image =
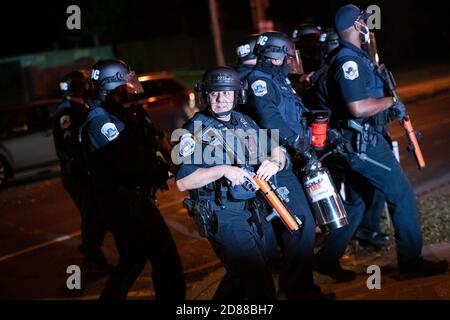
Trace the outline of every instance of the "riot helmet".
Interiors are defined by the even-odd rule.
[[[241,104],[245,104],[245,92],[243,83],[238,74],[233,68],[225,66],[218,66],[220,67],[209,68],[204,74],[201,82],[196,82],[195,89],[199,97],[202,104],[207,106],[215,117],[221,117],[229,115],[237,103]],[[211,108],[210,93],[215,92],[220,92],[223,91],[234,91],[234,99],[232,108],[228,111],[220,113],[214,113]]]
[[[338,47],[339,47],[339,36],[336,31],[332,28],[328,28],[320,37],[320,42],[322,54],[325,57],[332,51]]]
[[[266,59],[271,59],[282,60],[284,65],[290,64],[290,73],[302,73],[299,55],[298,51],[296,50],[294,42],[285,34],[281,32],[273,31],[269,31],[271,32],[266,32],[260,35],[255,46],[254,52],[259,60]]]
[[[314,25],[314,24],[307,23],[305,24],[301,24],[296,28],[293,30],[292,35],[292,40],[296,43],[301,40],[307,38],[313,38],[318,39],[322,33],[323,32],[321,27],[319,26]]]
[[[88,70],[78,70],[69,73],[64,76],[59,83],[59,87],[61,91],[65,97],[80,97],[85,98],[88,94],[90,87],[90,81],[89,74]]]
[[[319,40],[322,33],[322,28],[313,24],[300,24],[292,33],[292,38],[301,56],[302,65],[305,73],[309,73],[315,70],[319,67],[320,63],[321,55],[321,50]]]
[[[134,71],[130,70],[129,66],[124,62],[120,60],[102,60],[94,65],[91,71],[91,79],[93,87],[96,91],[100,100],[105,100],[107,95],[112,91],[121,86],[124,86],[127,94],[136,94],[143,93],[143,89]]]
[[[238,63],[243,63],[248,60],[257,59],[257,57],[254,52],[254,49],[257,41],[259,37],[259,34],[252,34],[240,43],[236,49],[236,53],[238,58]]]

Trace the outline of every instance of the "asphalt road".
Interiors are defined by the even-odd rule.
[[[408,175],[412,183],[417,194],[421,194],[431,191],[437,187],[450,181],[450,91],[432,97],[420,100],[407,104],[407,109],[410,115],[411,121],[415,129],[421,132],[422,136],[421,146],[426,162],[426,167],[422,170],[418,170],[413,154],[406,151],[407,141],[403,128],[397,123],[392,123],[388,129],[393,139],[399,141],[400,159],[402,166]]]
[[[66,194],[58,177],[47,178],[36,181],[15,183],[7,189],[0,191],[0,299],[63,299],[72,298],[93,299],[98,296],[106,280],[105,276],[87,276],[82,278],[82,290],[69,291],[66,287],[67,267],[71,265],[81,265],[82,257],[76,248],[80,244],[79,229],[79,215],[74,205]],[[410,103],[408,109],[416,129],[421,130],[423,137],[423,149],[427,162],[426,170],[418,172],[413,157],[405,151],[406,140],[399,124],[392,124],[391,129],[392,136],[400,142],[401,162],[412,182],[417,193],[424,193],[450,181],[450,91],[433,97]],[[172,181],[170,191],[157,195],[162,213],[174,236],[181,256],[188,283],[188,299],[196,299],[199,291],[195,284],[218,265],[218,261],[207,241],[199,237],[191,220],[181,205],[184,194],[177,192]],[[151,283],[151,269],[149,264],[130,292],[130,298],[151,298],[153,295]],[[117,256],[112,238],[109,234],[105,241],[104,250],[111,264],[116,264]]]

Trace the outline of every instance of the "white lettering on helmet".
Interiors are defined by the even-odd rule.
[[[244,57],[251,53],[250,46],[249,44],[245,44],[240,46],[237,48],[237,53],[239,57]]]
[[[258,39],[257,44],[258,42],[258,45],[264,46],[268,40],[268,37],[266,36],[260,36]]]
[[[99,78],[100,71],[97,69],[93,69],[91,73],[91,79],[96,80],[100,79]]]

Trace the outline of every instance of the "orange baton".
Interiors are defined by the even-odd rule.
[[[254,176],[253,179],[263,193],[264,195],[278,215],[279,217],[290,231],[293,232],[300,228],[301,222],[296,220],[292,214],[288,210],[284,205],[275,192],[267,182],[259,179],[258,177]]]
[[[402,121],[401,123],[408,137],[410,142],[412,145],[416,161],[419,169],[423,169],[425,166],[425,161],[414,130],[411,122],[408,115]]]

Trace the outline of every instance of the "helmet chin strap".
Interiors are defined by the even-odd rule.
[[[216,113],[211,110],[212,115],[216,118],[220,118],[225,117],[231,114],[231,113],[233,109],[233,108],[228,111]]]

